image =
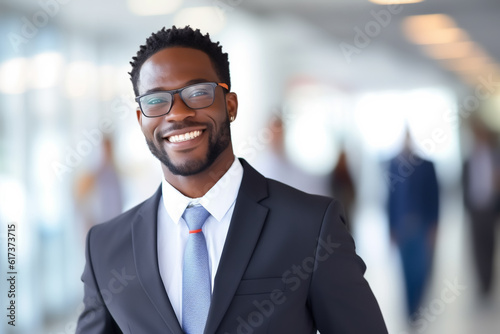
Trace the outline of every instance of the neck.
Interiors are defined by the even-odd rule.
[[[204,196],[220,179],[228,170],[234,161],[235,158],[231,146],[223,152],[217,158],[207,169],[194,175],[184,176],[172,174],[168,168],[162,164],[162,168],[165,179],[175,188],[184,195],[191,198],[198,198]]]

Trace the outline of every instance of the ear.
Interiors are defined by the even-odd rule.
[[[139,106],[138,108],[137,106],[136,110],[136,114],[139,125],[142,126],[142,117],[143,117],[142,113]]]
[[[230,92],[226,94],[226,108],[228,113],[228,117],[231,119],[235,119],[237,115],[238,103],[238,99],[236,93],[232,92]]]

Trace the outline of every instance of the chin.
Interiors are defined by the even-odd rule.
[[[208,161],[198,160],[193,160],[195,159],[180,163],[173,163],[169,160],[168,163],[162,162],[169,170],[172,174],[176,175],[185,176],[189,176],[198,174],[206,170],[209,166]]]

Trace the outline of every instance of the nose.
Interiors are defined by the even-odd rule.
[[[195,110],[188,107],[181,98],[177,92],[173,97],[172,104],[171,108],[168,114],[164,116],[166,121],[176,122],[181,121],[188,117],[193,117],[195,114]]]

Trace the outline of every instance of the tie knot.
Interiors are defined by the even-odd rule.
[[[194,206],[192,207],[186,208],[182,217],[184,218],[191,233],[191,232],[195,233],[194,231],[199,232],[196,230],[201,230],[202,227],[207,219],[211,214],[202,206]]]

